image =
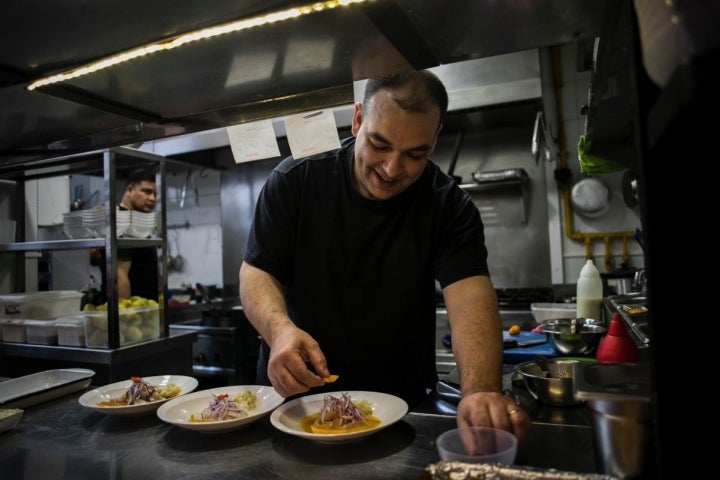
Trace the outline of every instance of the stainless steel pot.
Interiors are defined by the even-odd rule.
[[[596,178],[592,177],[588,177],[580,180],[571,188],[571,203],[575,211],[581,216],[592,219],[597,218],[607,213],[610,207],[611,193],[608,187],[602,182]]]

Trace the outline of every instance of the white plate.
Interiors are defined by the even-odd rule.
[[[24,410],[20,409],[0,409],[0,432],[8,430],[15,427],[18,423],[23,414]]]
[[[0,408],[24,408],[30,406],[77,391],[84,389],[89,385],[95,373],[93,370],[76,368],[68,369],[53,369],[7,380],[0,383]]]
[[[105,406],[99,405],[99,402],[111,400],[124,394],[132,384],[132,380],[128,379],[91,390],[83,394],[79,399],[80,405],[106,414],[117,415],[137,415],[146,414],[155,411],[159,406],[168,401],[191,392],[197,388],[198,382],[195,378],[186,376],[170,375],[156,376],[142,377],[144,381],[153,386],[163,386],[173,383],[177,384],[181,390],[178,396],[156,401],[132,405],[120,406]]]
[[[323,443],[343,443],[353,441],[375,433],[395,423],[404,417],[408,411],[408,406],[405,401],[395,396],[383,393],[367,391],[349,391],[317,394],[301,397],[281,406],[273,412],[270,418],[272,424],[282,432]],[[320,411],[326,394],[339,398],[344,393],[349,394],[352,400],[356,401],[367,400],[373,408],[373,415],[382,420],[379,425],[371,429],[354,432],[334,434],[318,434],[305,431],[300,425],[301,420],[309,415]]]
[[[223,433],[243,427],[261,418],[275,409],[284,402],[284,398],[280,395],[271,386],[249,385],[233,386],[220,387],[196,392],[179,398],[173,399],[160,407],[157,412],[158,417],[166,422],[180,427],[205,433]],[[209,405],[213,395],[225,394],[233,396],[244,392],[248,390],[258,396],[255,409],[248,412],[248,416],[242,418],[212,422],[193,422],[189,420],[191,415],[198,415]]]

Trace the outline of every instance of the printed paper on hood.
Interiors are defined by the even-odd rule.
[[[279,148],[273,127],[271,119],[267,119],[228,127],[227,131],[232,152],[235,162],[239,163],[276,157],[280,156]]]
[[[322,110],[285,117],[285,127],[292,156],[297,159],[340,148],[340,141],[334,116],[331,110]]]

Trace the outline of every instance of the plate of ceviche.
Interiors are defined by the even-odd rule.
[[[271,415],[270,420],[273,426],[283,432],[321,443],[344,443],[354,441],[373,434],[390,426],[403,418],[408,411],[408,404],[400,398],[385,393],[366,391],[345,391],[304,396],[289,402],[276,409]]]
[[[179,427],[204,433],[223,433],[243,427],[267,415],[283,403],[285,399],[270,386],[252,385],[240,385],[219,387],[195,392],[169,401],[158,408],[157,415],[161,420]]]
[[[171,375],[160,375],[162,376],[135,377],[87,391],[79,399],[80,405],[106,414],[117,415],[140,415],[154,412],[161,405],[171,399],[184,395],[193,391],[197,388],[198,382],[195,378],[187,376]]]

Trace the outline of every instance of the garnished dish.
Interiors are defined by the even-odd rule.
[[[140,377],[131,377],[131,379],[111,384],[88,391],[79,398],[79,403],[83,406],[106,414],[117,415],[140,415],[154,412],[159,406],[167,401],[194,391],[197,387],[198,381],[192,377],[173,375],[164,375],[160,376]]]
[[[321,443],[344,443],[354,441],[378,432],[392,425],[403,418],[409,409],[405,401],[395,396],[378,392],[362,391],[345,391],[304,396],[283,404],[271,414],[270,420],[274,427],[283,432]]]
[[[381,420],[373,415],[372,405],[365,399],[353,400],[349,394],[343,392],[339,398],[331,395],[325,395],[320,411],[309,415],[302,419],[300,424],[303,429],[308,432],[322,434],[333,434],[353,432],[375,428],[380,425]]]
[[[23,415],[24,410],[15,408],[13,409],[0,409],[0,432],[2,432],[14,428],[18,423]]]
[[[267,415],[283,403],[285,399],[270,386],[252,385],[243,386],[228,386],[199,391],[173,399],[160,406],[157,411],[157,415],[161,420],[179,427],[204,433],[223,433],[244,427],[257,420]]]
[[[173,382],[163,385],[153,386],[141,377],[131,377],[132,384],[123,394],[115,398],[98,402],[99,406],[120,406],[133,405],[164,400],[174,397],[180,394],[181,390],[180,386]]]
[[[257,396],[249,390],[245,391],[231,397],[227,393],[213,394],[209,404],[199,415],[190,414],[190,422],[210,422],[232,420],[247,417],[250,411],[254,410],[257,400]]]

